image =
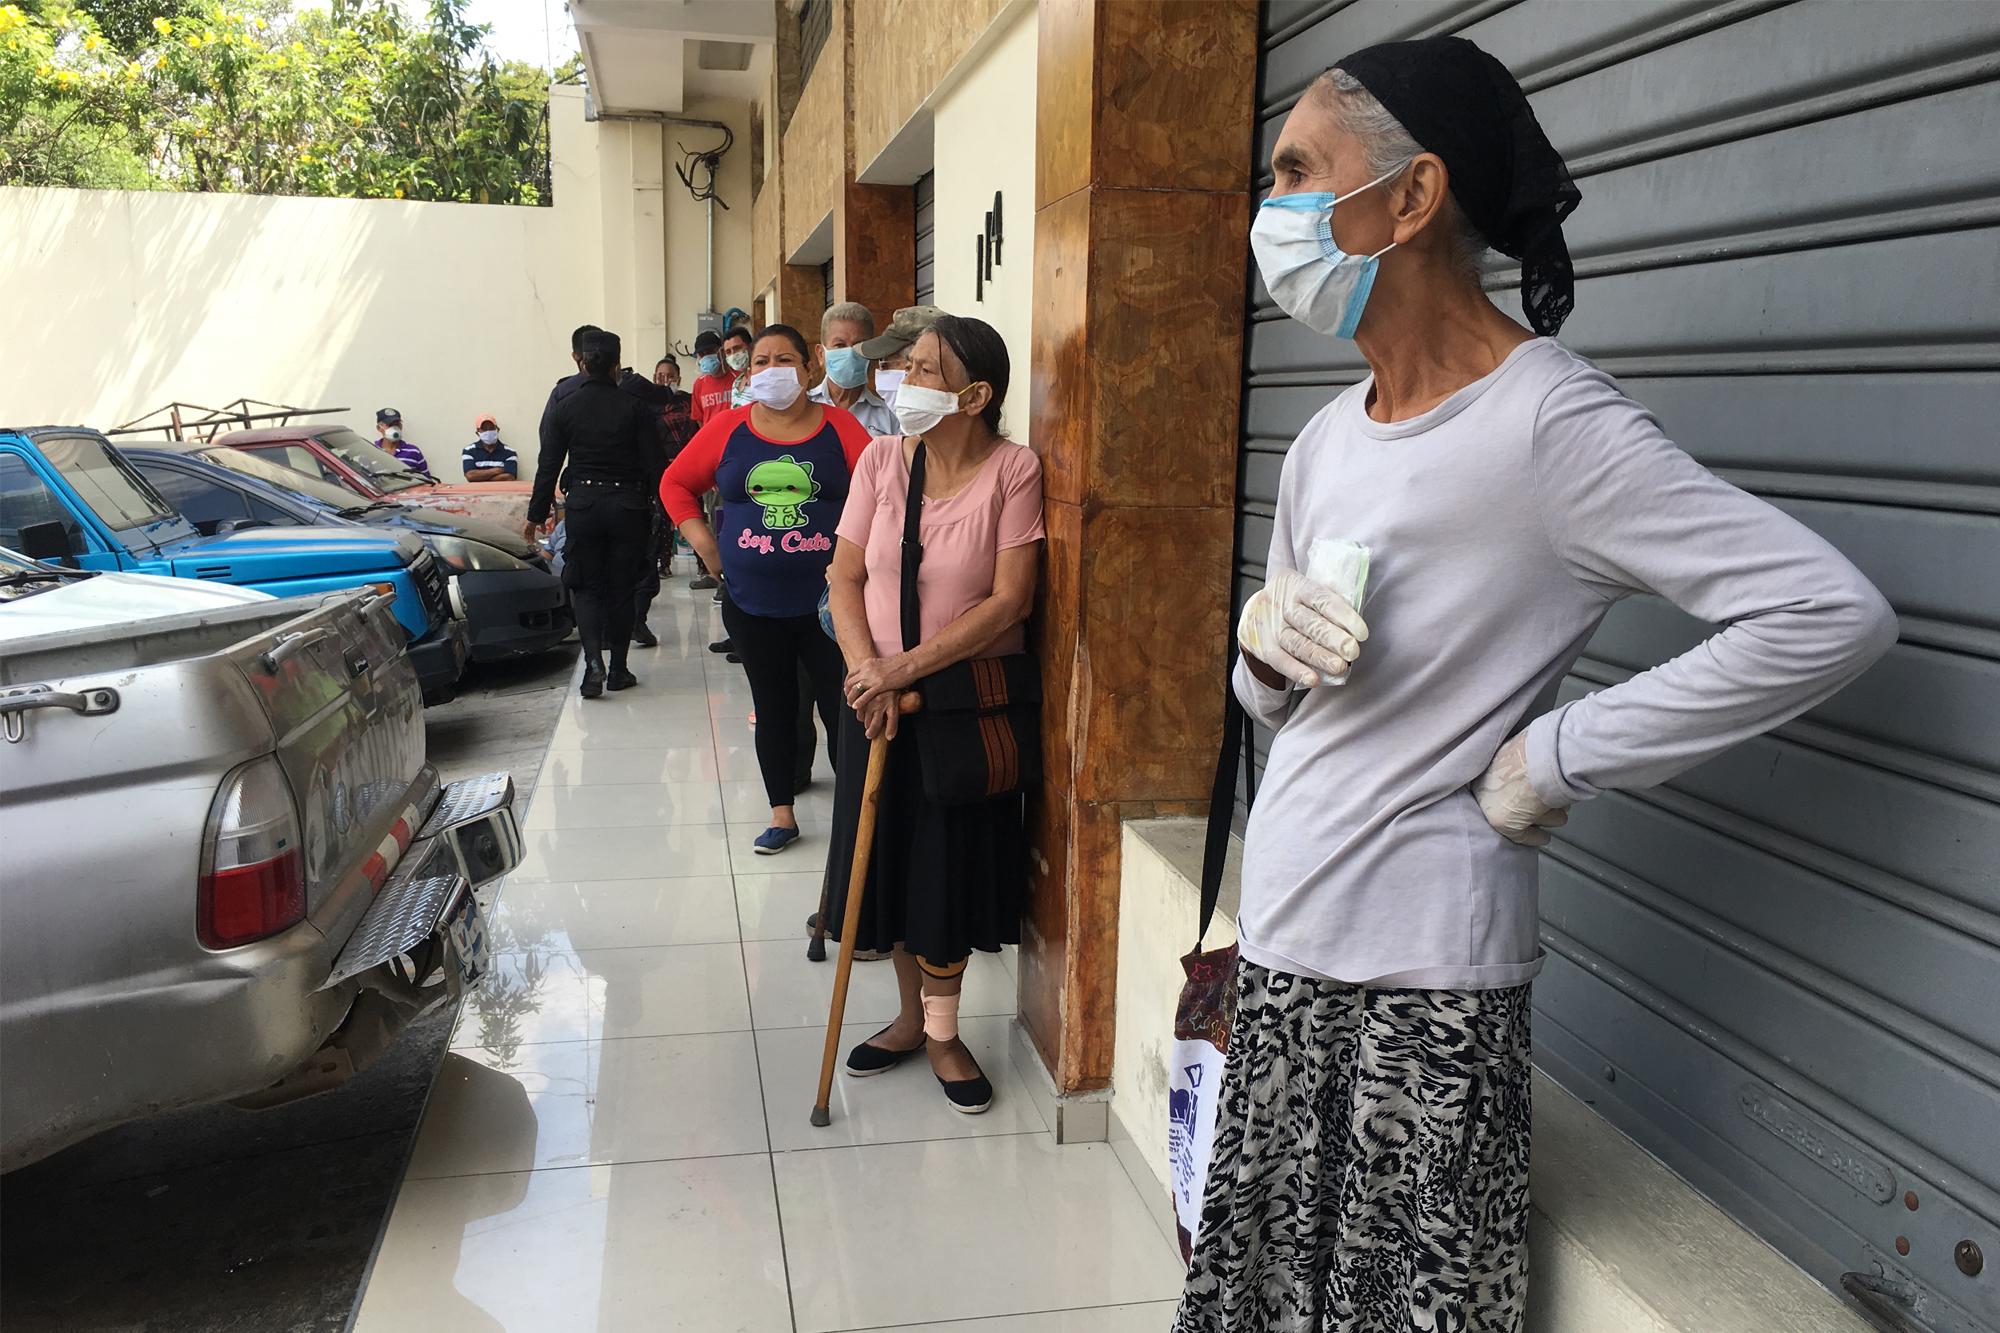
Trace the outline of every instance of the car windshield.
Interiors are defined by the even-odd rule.
[[[91,436],[66,436],[41,440],[42,453],[90,508],[111,528],[122,531],[177,517],[175,509],[104,440]]]
[[[337,510],[347,509],[357,504],[355,492],[271,460],[262,454],[223,446],[205,449],[191,455],[200,460],[261,481],[317,504]]]
[[[384,492],[395,492],[427,484],[426,478],[405,468],[394,456],[346,428],[337,427],[316,433],[317,440],[351,467],[360,472]]]

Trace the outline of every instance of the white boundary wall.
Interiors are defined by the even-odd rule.
[[[375,408],[394,405],[441,477],[453,477],[476,413],[493,412],[531,473],[537,421],[550,384],[568,369],[568,331],[584,322],[604,323],[626,336],[629,358],[651,363],[660,353],[668,268],[697,301],[701,256],[668,265],[664,227],[633,226],[633,214],[659,216],[662,185],[658,127],[583,123],[579,90],[557,89],[552,99],[555,205],[547,208],[235,195],[0,188],[0,279],[5,292],[0,368],[0,425],[78,424],[105,429],[174,399],[218,405],[239,395],[309,406],[345,406],[339,420],[371,435]],[[740,300],[748,285],[747,147],[738,146],[744,207],[718,215],[718,301]],[[681,237],[673,249],[702,246],[698,209],[669,175]],[[692,336],[692,310],[675,310],[672,332]]]

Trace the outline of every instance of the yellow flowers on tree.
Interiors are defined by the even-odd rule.
[[[338,0],[294,12],[289,0],[14,0],[0,4],[0,184],[174,189],[536,204],[548,201],[547,71],[520,62],[496,63],[485,48],[486,29],[465,19],[465,0],[431,0],[422,21],[413,20],[398,0]]]

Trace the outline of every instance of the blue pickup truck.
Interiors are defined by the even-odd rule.
[[[418,537],[341,528],[276,529],[259,526],[202,535],[97,432],[72,426],[29,429],[0,428],[0,544],[37,559],[89,569],[172,576],[233,584],[285,597],[373,585],[394,596],[390,607],[408,638],[408,652],[427,704],[452,698],[467,652],[463,623],[451,615],[444,572]]]

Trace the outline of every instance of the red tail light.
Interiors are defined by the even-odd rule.
[[[288,782],[275,759],[268,756],[240,767],[225,779],[212,805],[197,896],[197,935],[203,946],[217,950],[239,946],[283,931],[305,918],[306,898],[297,818]]]

